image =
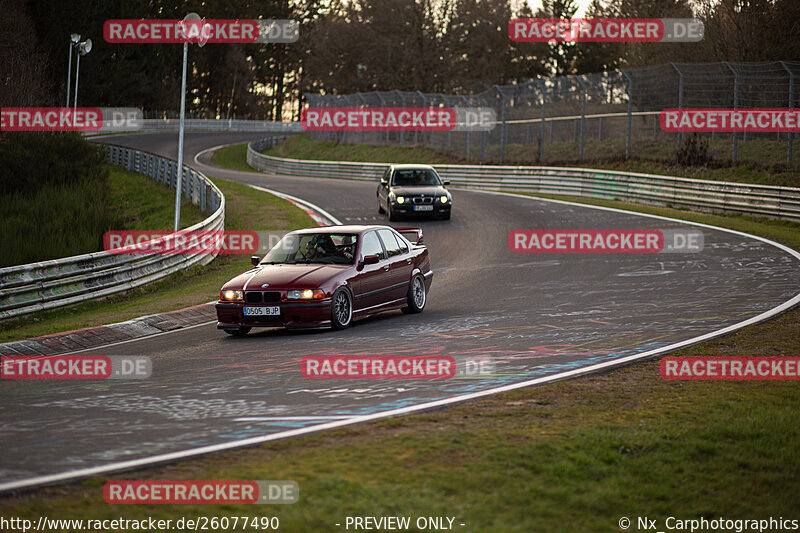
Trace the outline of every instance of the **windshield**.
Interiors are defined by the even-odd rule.
[[[441,185],[438,175],[433,170],[427,169],[411,169],[409,170],[397,170],[394,174],[392,181],[392,186],[402,186],[406,187],[421,186],[436,186]]]
[[[283,237],[266,255],[262,260],[261,264],[285,264],[308,263],[344,264],[353,264],[358,236],[354,234],[331,234],[327,233],[305,234],[290,233]]]

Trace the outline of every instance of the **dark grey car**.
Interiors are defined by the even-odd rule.
[[[380,213],[387,213],[391,222],[402,216],[425,216],[450,220],[452,208],[452,196],[446,187],[450,182],[443,182],[432,166],[422,165],[390,165],[381,177],[377,192],[378,209]]]

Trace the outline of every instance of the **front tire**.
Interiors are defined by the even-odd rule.
[[[392,209],[390,204],[388,207],[388,215],[389,221],[396,221],[399,219],[398,218],[395,212]]]
[[[407,296],[408,306],[402,309],[403,312],[407,314],[414,314],[422,312],[425,306],[427,299],[427,291],[423,276],[417,274],[412,279]]]
[[[350,291],[343,287],[339,287],[334,293],[331,300],[331,324],[333,329],[340,330],[349,327],[352,321],[353,309],[353,300]]]

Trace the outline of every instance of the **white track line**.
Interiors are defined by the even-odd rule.
[[[800,303],[800,293],[791,299],[772,309],[739,323],[693,338],[656,349],[589,366],[499,387],[387,411],[319,424],[309,427],[274,433],[267,435],[158,455],[100,466],[14,481],[0,484],[0,492],[16,490],[138,468],[249,446],[330,429],[343,427],[398,415],[402,415],[458,403],[531,386],[580,376],[650,358],[733,332],[738,329],[769,319]],[[473,191],[489,194],[503,195],[537,201],[543,201],[610,211],[695,225],[755,239],[777,247],[789,253],[800,261],[800,253],[786,246],[768,239],[729,229],[656,215],[557,200],[546,199],[510,193],[487,191]],[[295,199],[309,206],[314,205],[303,200]]]
[[[273,421],[303,421],[326,420],[335,420],[351,418],[353,415],[331,415],[325,416],[321,415],[319,416],[284,416],[262,417],[241,417],[232,420],[235,422],[250,422]]]
[[[89,348],[68,352],[59,355],[69,355],[81,353],[129,343],[147,339],[150,339],[164,335],[180,332],[199,327],[215,324],[218,320],[212,320],[203,323],[182,327],[181,328],[152,334],[140,337],[124,340]],[[109,325],[105,325],[107,328]]]
[[[342,225],[342,222],[331,214],[320,207],[312,203],[294,196],[279,192],[259,186],[251,184],[247,184],[251,187],[258,190],[272,194],[317,212],[324,217],[334,225]]]

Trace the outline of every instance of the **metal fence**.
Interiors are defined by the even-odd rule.
[[[186,119],[184,126],[186,132],[245,132],[268,133],[281,133],[302,132],[302,128],[299,122],[280,122],[234,119]],[[143,119],[137,124],[131,124],[115,127],[107,131],[95,131],[83,132],[86,136],[102,135],[106,133],[154,133],[179,131],[179,119],[173,118],[163,118],[161,119]]]
[[[63,306],[124,291],[162,278],[172,273],[197,264],[208,264],[217,254],[121,254],[104,251],[0,269],[0,319]],[[225,199],[221,191],[201,173],[184,166],[182,185],[182,195],[211,216],[187,229],[193,231],[220,231],[224,229]],[[112,164],[147,175],[175,190],[177,178],[177,163],[157,155],[129,148],[111,145],[107,147],[107,159]]]
[[[666,108],[796,108],[800,99],[800,60],[750,63],[673,63],[594,74],[536,79],[513,85],[496,85],[478,94],[464,95],[395,91],[360,93],[344,95],[304,95],[311,107],[491,107],[497,114],[496,127],[490,131],[410,132],[316,132],[309,135],[317,139],[351,143],[422,145],[471,161],[498,163],[516,162],[539,163],[617,157],[669,158],[673,156],[682,139],[682,134],[660,132],[657,113]],[[705,135],[710,143],[710,154],[717,159],[764,161],[765,156],[792,165],[792,133],[718,133]],[[785,144],[785,158],[775,143]]]
[[[574,168],[479,165],[433,165],[441,177],[455,187],[489,190],[534,192],[538,193],[577,196],[652,205],[694,209],[702,211],[769,217],[800,222],[800,188],[796,188],[711,181],[647,174]],[[265,172],[298,176],[377,181],[386,168],[387,164],[287,159],[264,155],[260,152],[274,145],[279,140],[272,138],[249,143],[246,159],[250,165]]]

